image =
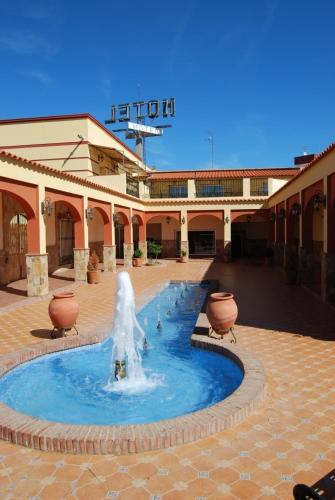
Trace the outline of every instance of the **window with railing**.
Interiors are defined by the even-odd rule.
[[[187,198],[188,194],[187,181],[151,181],[149,185],[150,191],[150,198]]]
[[[243,183],[242,179],[219,179],[215,180],[195,180],[196,193],[196,197],[222,197],[243,196]]]
[[[138,197],[139,197],[139,181],[129,176],[127,176],[126,179],[126,193],[133,196]]]
[[[268,179],[266,178],[251,178],[250,183],[250,192],[251,196],[267,196],[268,194]]]

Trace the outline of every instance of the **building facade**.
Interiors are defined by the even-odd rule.
[[[334,154],[332,148],[315,158],[302,158],[307,164],[281,168],[195,171],[156,172],[147,167],[136,154],[90,115],[70,115],[0,121],[0,285],[27,277],[29,296],[42,295],[48,292],[48,275],[60,267],[74,266],[76,281],[86,281],[86,269],[90,251],[96,250],[106,271],[115,271],[117,259],[122,259],[125,266],[131,266],[134,248],[140,247],[146,256],[148,239],[162,244],[162,257],[177,257],[182,249],[191,257],[213,257],[227,261],[232,258],[264,256],[269,246],[274,248],[277,262],[285,266],[297,256],[302,270],[302,262],[312,262],[315,290],[325,299],[331,299],[331,273],[334,234],[330,235],[334,217]],[[308,208],[316,206],[316,195],[321,199],[320,210]],[[300,215],[291,215],[298,204]]]

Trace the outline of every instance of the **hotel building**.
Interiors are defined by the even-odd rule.
[[[320,154],[297,157],[293,167],[208,170],[156,171],[146,166],[138,155],[89,114],[5,120],[0,120],[0,284],[4,285],[26,277],[28,296],[48,294],[48,275],[61,267],[74,266],[75,280],[86,281],[86,270],[90,251],[96,250],[106,272],[115,272],[117,260],[127,267],[131,267],[134,249],[140,248],[147,258],[147,240],[153,240],[162,245],[162,257],[178,258],[182,249],[191,257],[212,257],[226,262],[243,257],[260,261],[273,249],[276,264],[296,271],[296,281],[308,287],[327,301],[335,301],[335,143]]]

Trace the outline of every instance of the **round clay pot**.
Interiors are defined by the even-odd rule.
[[[87,280],[88,284],[96,284],[100,283],[100,275],[101,271],[99,270],[94,270],[92,271],[87,271]]]
[[[207,303],[206,310],[206,314],[211,326],[216,333],[220,334],[228,332],[230,328],[232,328],[235,323],[238,314],[238,310],[233,294],[225,292],[220,292],[211,294]]]
[[[72,328],[75,324],[79,313],[79,303],[75,297],[73,292],[66,292],[62,293],[57,293],[53,295],[53,299],[49,302],[49,315],[52,323],[56,328],[63,329],[68,329]]]

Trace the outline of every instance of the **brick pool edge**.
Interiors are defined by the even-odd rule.
[[[16,444],[44,451],[79,454],[116,454],[139,453],[187,443],[204,438],[233,426],[245,418],[259,406],[266,393],[266,378],[262,364],[251,353],[235,345],[227,345],[221,340],[210,338],[205,335],[193,334],[191,338],[192,345],[196,347],[211,350],[229,357],[242,368],[244,375],[241,385],[226,399],[208,408],[174,418],[147,424],[102,426],[55,423],[28,416],[13,410],[0,402],[0,438]],[[44,341],[0,357],[0,376],[22,363],[43,355],[99,342],[105,339],[111,324],[104,322],[94,334],[73,336],[49,341]]]

